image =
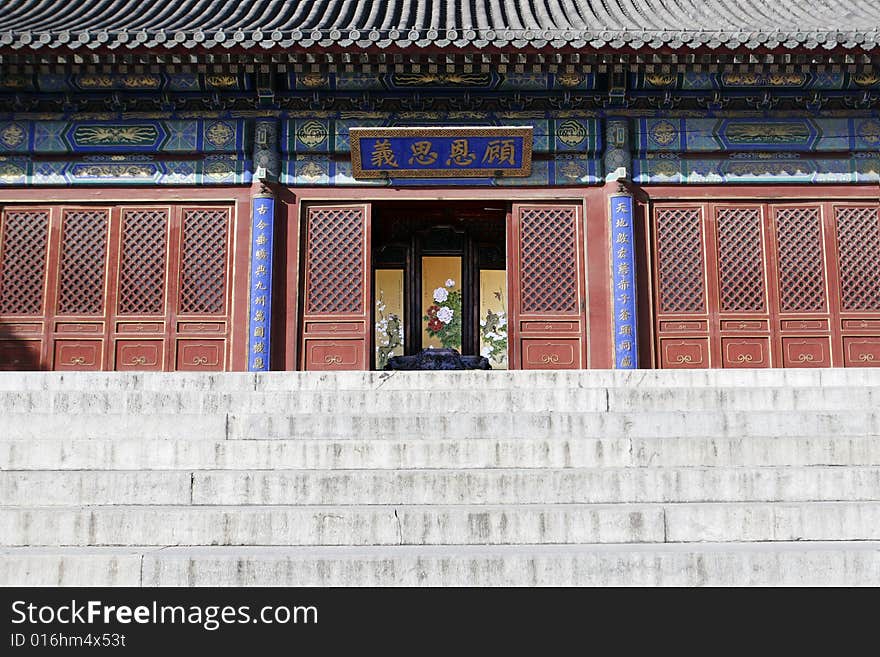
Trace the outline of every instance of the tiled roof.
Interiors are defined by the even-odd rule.
[[[880,3],[876,0],[347,0],[0,0],[0,49],[39,50],[59,48],[85,50],[107,48],[125,51],[153,49],[225,50],[242,48],[276,52],[288,48],[340,48],[352,50],[396,47],[417,49],[536,48],[659,49],[731,48],[801,50],[851,49],[876,50],[880,41]]]

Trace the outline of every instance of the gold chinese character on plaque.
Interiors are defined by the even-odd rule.
[[[421,178],[448,178],[471,177],[482,178],[507,177],[529,177],[532,173],[532,154],[534,138],[534,126],[418,126],[352,127],[348,130],[351,154],[351,176],[356,179]]]
[[[438,155],[437,151],[432,151],[432,145],[431,141],[424,140],[411,143],[411,149],[412,155],[408,161],[410,165],[417,164],[425,166],[430,165],[437,161]]]
[[[371,162],[374,167],[380,167],[384,165],[395,167],[399,166],[396,160],[396,157],[391,147],[390,141],[387,139],[375,140],[371,156]]]
[[[453,139],[450,145],[450,156],[446,161],[447,166],[455,165],[462,166],[467,166],[471,164],[475,161],[476,157],[475,153],[469,151],[468,143],[468,139]]]
[[[487,164],[499,164],[508,163],[512,166],[515,166],[515,160],[516,154],[515,149],[514,140],[510,139],[496,139],[488,142],[482,159],[482,163]]]

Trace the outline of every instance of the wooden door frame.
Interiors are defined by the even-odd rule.
[[[584,368],[612,368],[611,295],[609,281],[610,261],[610,232],[606,213],[607,190],[601,186],[531,187],[381,187],[286,187],[280,189],[286,211],[286,264],[276,263],[276,277],[284,278],[285,298],[276,298],[276,316],[283,316],[283,325],[277,333],[285,338],[275,343],[284,345],[283,368],[287,370],[300,369],[302,356],[300,352],[302,321],[302,245],[306,205],[316,203],[350,204],[395,201],[488,201],[525,204],[554,202],[576,204],[580,207],[583,227],[582,245],[584,256],[585,295],[588,303],[585,337],[586,343]]]

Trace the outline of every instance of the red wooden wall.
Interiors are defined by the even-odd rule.
[[[653,250],[654,304],[657,365],[664,368],[747,367],[855,367],[880,365],[880,273],[877,266],[880,249],[880,214],[877,203],[854,200],[781,202],[729,201],[660,202],[653,207],[651,232]]]
[[[129,203],[57,203],[38,205],[6,205],[0,215],[0,369],[107,370],[174,370],[217,371],[233,368],[233,319],[236,204],[201,201],[168,204],[142,201]],[[246,272],[246,263],[238,253],[239,269]]]

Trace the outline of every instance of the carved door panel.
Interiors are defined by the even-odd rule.
[[[363,370],[369,367],[371,281],[370,276],[370,204],[353,204],[349,205],[313,205],[306,208],[304,244],[304,274],[302,356],[302,367],[306,370]]]
[[[530,369],[576,369],[586,367],[585,296],[583,225],[580,205],[515,204],[512,211],[508,236],[508,292],[510,300],[510,361],[513,368]]]
[[[183,207],[177,209],[170,233],[172,266],[167,293],[170,298],[168,322],[174,325],[174,343],[168,350],[166,361],[168,369],[191,371],[224,371],[229,357],[229,342],[231,318],[231,244],[232,226],[230,208],[214,206]],[[143,354],[149,363],[150,355]]]
[[[108,296],[109,288],[108,265],[110,261],[110,208],[90,208],[62,208],[60,220],[60,242],[57,272],[54,276],[55,309],[50,328],[52,339],[51,367],[55,370],[101,370],[105,368],[107,323],[109,312]]]
[[[0,216],[0,370],[35,370],[45,367],[47,343],[46,339],[47,303],[45,298],[50,228],[51,209],[47,207],[35,208],[6,208]]]
[[[829,294],[829,278],[835,278],[833,270],[828,266],[833,255],[827,248],[822,204],[777,205],[771,206],[772,232],[771,258],[773,262],[772,270],[775,287],[776,315],[773,320],[778,355],[777,364],[784,367],[828,367],[841,364],[839,357],[832,357],[839,351],[833,335],[832,316],[836,304]]]
[[[710,206],[708,228],[709,236],[707,262],[713,275],[709,277],[711,324],[713,336],[713,362],[725,368],[764,368],[772,366],[771,337],[771,304],[768,298],[765,207],[760,204],[737,205],[727,204],[714,204]]]
[[[834,224],[832,248],[836,250],[838,271],[836,295],[839,305],[841,340],[843,365],[847,367],[861,367],[880,366],[880,207],[876,204],[842,204],[831,204],[828,213],[833,219]]]
[[[705,216],[707,208],[699,203],[656,208],[653,219],[653,231],[655,298],[659,365],[663,368],[706,368],[716,365],[709,347],[709,309],[707,297],[706,226]]]
[[[113,324],[114,341],[113,366],[118,371],[144,370],[164,370],[168,346],[165,340],[169,259],[169,233],[172,207],[126,207],[121,209],[116,300],[116,309]]]

